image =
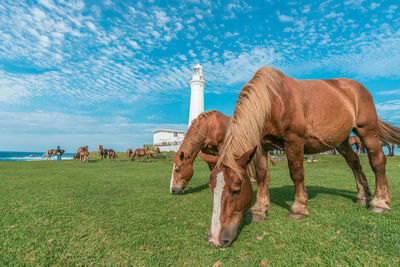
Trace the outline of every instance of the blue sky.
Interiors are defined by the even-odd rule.
[[[265,65],[273,65],[292,77],[306,79],[344,77],[356,79],[365,85],[372,94],[380,116],[390,122],[400,126],[400,4],[396,1],[349,0],[345,1],[220,1],[198,0],[176,1],[115,1],[49,0],[27,1],[1,0],[0,8],[0,150],[43,151],[60,144],[68,151],[74,151],[77,146],[88,144],[91,150],[99,144],[123,151],[129,147],[136,147],[152,141],[152,130],[159,128],[185,129],[187,124],[190,94],[188,82],[191,76],[191,68],[199,62],[203,67],[208,84],[205,90],[205,109],[216,109],[228,115],[233,113],[235,102],[242,86],[249,80],[257,69]]]

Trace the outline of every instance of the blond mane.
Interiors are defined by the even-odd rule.
[[[191,125],[188,130],[180,147],[178,152],[184,152],[184,158],[189,158],[193,156],[193,153],[196,153],[201,143],[205,140],[206,136],[202,136],[200,133],[200,124],[201,120],[206,119],[211,115],[217,112],[216,110],[208,110],[210,111],[201,112],[203,113],[199,114],[197,118],[193,120]]]
[[[230,121],[224,141],[224,144],[218,161],[216,167],[220,167],[222,164],[230,168],[242,179],[236,160],[244,153],[252,149],[256,146],[258,147],[256,155],[253,162],[257,161],[262,153],[261,144],[264,125],[270,114],[271,108],[271,97],[274,96],[280,97],[277,93],[280,79],[284,74],[275,68],[266,66],[258,70],[250,81],[244,85],[237,101],[232,119]],[[249,176],[254,174],[254,167],[251,163],[247,169]]]

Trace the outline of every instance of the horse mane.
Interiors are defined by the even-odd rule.
[[[178,152],[184,152],[184,158],[189,158],[193,156],[193,153],[196,153],[198,145],[207,137],[200,134],[200,121],[204,119],[206,119],[211,115],[216,113],[219,111],[214,110],[210,110],[200,113],[197,117],[197,118],[193,120],[183,140]]]
[[[232,118],[229,123],[222,150],[220,153],[220,157],[216,165],[216,169],[224,165],[232,169],[240,179],[244,179],[241,175],[236,161],[241,155],[257,146],[257,152],[253,159],[254,163],[262,154],[261,141],[262,143],[262,134],[266,120],[270,117],[272,98],[275,95],[279,100],[280,98],[277,92],[281,79],[285,75],[281,72],[273,67],[266,66],[258,70],[250,81],[244,85],[239,95]],[[247,171],[248,175],[254,173],[254,165],[249,164]]]

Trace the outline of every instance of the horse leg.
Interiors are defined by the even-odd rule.
[[[293,182],[295,186],[295,201],[290,210],[288,217],[294,219],[301,219],[307,217],[309,213],[306,208],[308,200],[308,195],[307,195],[304,183],[304,168],[303,164],[304,158],[304,140],[299,137],[293,137],[285,142],[285,149],[288,161],[290,175]]]
[[[357,199],[356,203],[360,205],[366,205],[371,199],[371,195],[367,180],[365,175],[362,169],[359,158],[357,153],[353,151],[353,150],[346,139],[341,145],[337,148],[339,152],[344,158],[349,166],[352,170],[355,177],[356,182],[357,186]]]
[[[267,217],[270,206],[269,190],[270,172],[269,174],[267,155],[263,155],[258,161],[256,167],[257,192],[256,202],[246,215],[246,219],[249,221],[264,221]]]
[[[357,134],[359,134],[363,144],[367,151],[370,164],[375,174],[376,187],[375,192],[375,196],[373,200],[369,203],[370,206],[369,211],[379,212],[378,213],[390,210],[390,208],[388,205],[391,201],[391,197],[389,191],[387,179],[385,173],[386,158],[380,144],[379,137],[376,128],[374,129],[364,127],[357,129]]]

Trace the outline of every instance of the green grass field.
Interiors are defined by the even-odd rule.
[[[212,195],[208,187],[209,171],[207,165],[199,159],[195,163],[195,174],[183,196],[173,196],[168,193],[172,166],[171,159],[153,160],[149,163],[129,162],[121,152],[119,160],[94,160],[84,163],[73,161],[62,161],[59,165],[54,161],[30,162],[0,162],[0,266],[19,265],[69,265],[85,266],[89,265],[180,266],[184,265],[207,266],[236,266],[350,265],[355,266],[400,265],[400,177],[399,156],[388,158],[387,173],[392,196],[391,212],[383,214],[375,214],[355,204],[356,191],[354,177],[341,156],[318,155],[319,163],[306,163],[306,184],[309,197],[309,218],[297,221],[285,218],[294,199],[294,188],[289,176],[286,162],[279,162],[277,166],[271,167],[271,205],[268,220],[257,223],[241,223],[241,233],[231,247],[219,249],[209,246],[206,238],[211,219],[212,207]],[[373,175],[364,155],[362,161],[372,192],[375,185]]]

